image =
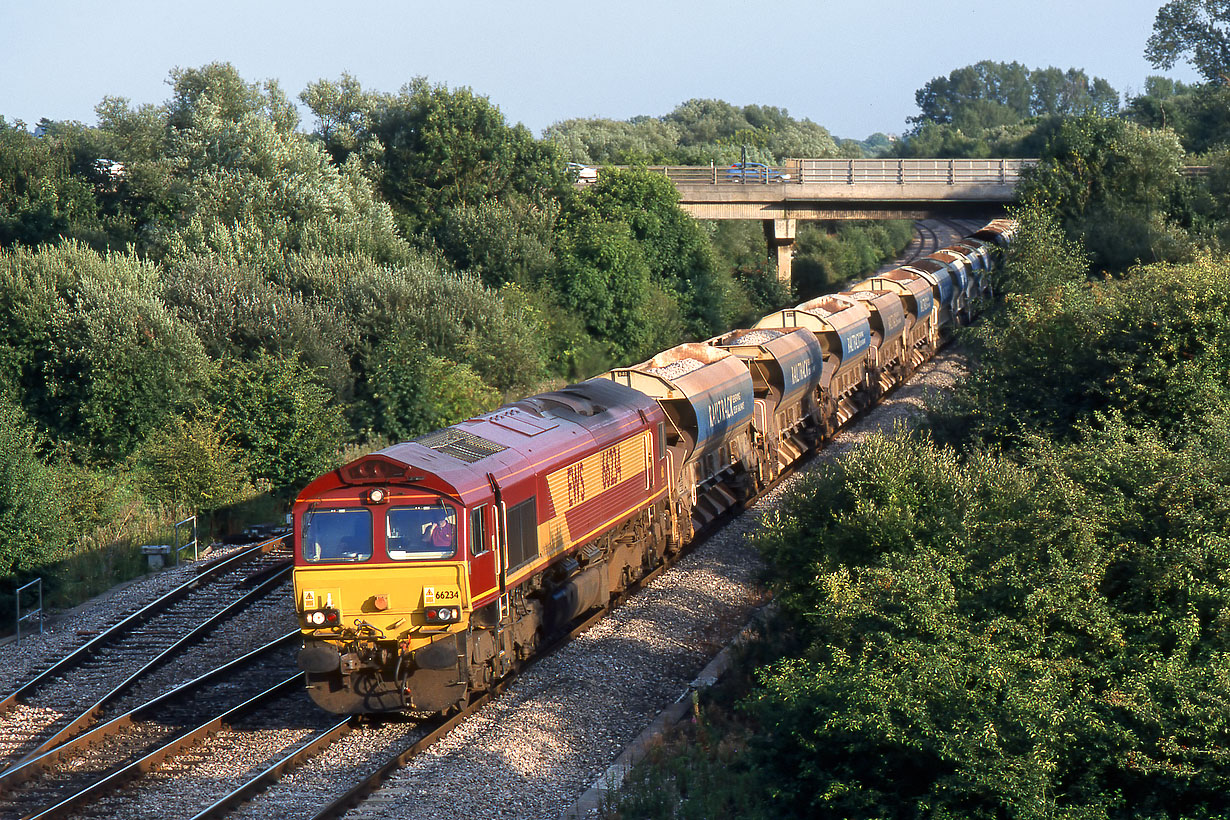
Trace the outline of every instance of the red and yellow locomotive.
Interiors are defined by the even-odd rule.
[[[296,545],[295,592],[305,638],[300,660],[312,698],[325,709],[340,713],[402,710],[442,711],[507,672],[534,652],[540,637],[596,605],[657,562],[670,536],[665,527],[667,461],[664,414],[655,401],[612,381],[594,380],[522,401],[430,435],[369,455],[313,481],[301,494],[293,510]]]

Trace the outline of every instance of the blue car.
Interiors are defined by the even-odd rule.
[[[790,174],[771,167],[762,163],[746,162],[748,163],[736,163],[727,170],[726,179],[730,181],[743,182],[747,181],[758,182],[787,182],[791,179]]]

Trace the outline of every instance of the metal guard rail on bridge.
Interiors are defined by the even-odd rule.
[[[1022,169],[1037,164],[1037,159],[904,159],[790,159],[782,166],[771,166],[759,174],[757,167],[742,171],[727,166],[649,166],[648,171],[663,174],[678,185],[727,184],[889,184],[941,184],[954,185],[987,184],[1014,185],[1019,180]]]

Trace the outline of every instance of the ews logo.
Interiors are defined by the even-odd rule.
[[[618,447],[605,451],[601,454],[602,478],[602,484],[604,491],[618,484],[622,477],[622,464],[621,455]]]
[[[567,480],[568,502],[569,507],[574,506],[584,500],[586,495],[583,471],[583,465],[579,463],[567,468]]]

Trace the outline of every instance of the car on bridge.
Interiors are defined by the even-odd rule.
[[[748,162],[734,163],[727,171],[726,176],[727,181],[744,182],[789,182],[791,178],[790,174],[762,163]]]
[[[596,183],[598,179],[598,169],[593,167],[574,162],[568,162],[567,167],[568,171],[574,183],[583,185]]]

